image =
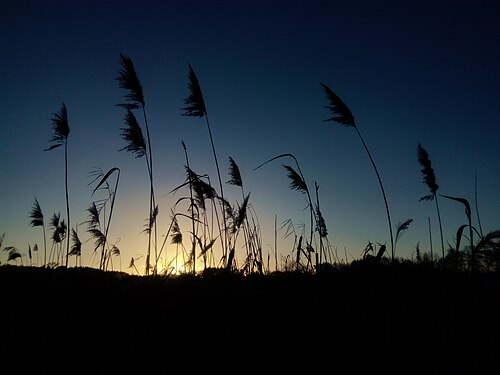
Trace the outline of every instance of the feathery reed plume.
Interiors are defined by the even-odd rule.
[[[18,258],[21,258],[21,262],[22,262],[22,258],[20,253],[18,249],[16,247],[12,246],[7,246],[9,247],[5,247],[3,250],[8,252],[8,258],[7,262],[14,260]]]
[[[142,132],[138,131],[139,126],[131,111],[133,109],[142,108],[143,117],[146,130],[148,154],[146,158],[150,183],[149,216],[152,219],[156,206],[154,191],[153,170],[153,160],[150,133],[145,108],[145,103],[142,85],[138,77],[133,63],[130,57],[120,54],[120,63],[122,68],[119,72],[117,79],[119,83],[119,87],[127,90],[125,97],[126,102],[118,105],[127,109],[127,115],[125,121],[130,120],[133,125],[127,124],[132,133],[122,132],[123,137],[130,136],[129,145],[124,148],[128,151],[134,152],[140,157],[146,154],[144,138],[142,136]],[[152,235],[152,231],[148,230],[148,246],[145,269],[146,275],[149,274],[150,266],[149,262],[150,258]],[[157,260],[157,240],[156,219],[154,222],[154,241],[155,257]]]
[[[440,232],[440,236],[442,253],[442,260],[444,263],[445,257],[443,234],[441,218],[437,195],[437,193],[439,186],[436,181],[435,173],[430,159],[427,151],[423,148],[420,142],[417,147],[417,158],[418,162],[422,167],[421,172],[423,177],[423,181],[428,187],[431,194],[421,197],[419,201],[430,201],[434,200],[436,204],[436,207]]]
[[[48,148],[43,151],[48,151],[64,145],[66,142],[70,131],[67,114],[67,109],[64,102],[61,107],[59,112],[53,114],[52,123],[53,135],[51,140],[50,140],[53,144]]]
[[[238,231],[246,218],[247,212],[247,208],[250,195],[249,193],[244,199],[242,204],[238,206],[238,211],[236,216],[235,217],[232,229],[233,233],[239,232]]]
[[[130,57],[124,55],[120,53],[120,63],[122,68],[119,72],[117,79],[119,83],[119,87],[124,89],[129,92],[125,95],[126,103],[121,104],[119,105],[129,109],[135,109],[145,105],[142,85],[141,84],[136,73],[133,62]]]
[[[133,257],[131,257],[131,260],[128,268],[134,268],[138,276],[140,274],[136,266],[135,265],[135,261]]]
[[[189,63],[188,84],[188,88],[191,94],[183,102],[188,106],[180,109],[186,111],[182,114],[185,116],[189,116],[202,117],[206,115],[206,109],[200,85],[196,75],[191,65]]]
[[[336,122],[342,125],[356,127],[354,117],[350,110],[347,106],[326,84],[320,83],[323,88],[329,102],[329,105],[323,107],[329,109],[333,116],[330,118],[323,121],[331,121]]]
[[[407,219],[406,221],[402,223],[398,223],[396,226],[396,232],[394,248],[394,253],[396,250],[397,243],[403,233],[404,232],[408,229],[410,225],[413,221],[413,219]]]
[[[50,142],[54,143],[48,148],[44,150],[47,151],[54,149],[60,146],[64,145],[65,174],[65,190],[66,202],[67,214],[68,228],[70,225],[70,208],[69,204],[68,183],[68,168],[67,147],[68,137],[70,130],[68,122],[67,109],[64,102],[61,107],[59,112],[53,114],[52,122],[53,130],[53,136]],[[69,240],[68,238],[66,249],[66,257],[65,266],[67,267],[68,263],[69,251]]]
[[[79,238],[77,231],[73,228],[72,227],[71,232],[72,246],[69,255],[71,256],[75,256],[75,266],[79,265],[78,264],[78,257],[81,257],[81,253],[82,243]]]
[[[242,187],[243,187],[243,184],[239,168],[238,166],[232,157],[229,157],[230,165],[229,170],[229,174],[231,178],[227,183],[235,186]]]
[[[182,233],[179,226],[177,218],[174,216],[172,220],[173,220],[172,230],[171,239],[171,243],[174,244],[178,245],[182,244],[182,240],[183,238]]]
[[[46,233],[43,213],[36,197],[35,196],[35,200],[32,206],[32,209],[29,216],[31,220],[30,223],[31,227],[41,226],[42,228],[44,239],[44,267],[46,264],[47,247],[46,244]]]
[[[122,137],[127,143],[125,147],[121,148],[119,151],[124,150],[136,154],[135,158],[141,158],[146,155],[146,144],[143,135],[142,131],[135,116],[131,110],[128,108],[123,122],[128,126],[124,128],[120,128]]]
[[[300,192],[304,194],[306,194],[308,190],[307,186],[305,182],[302,178],[293,168],[293,167],[286,165],[282,165],[287,171],[287,176],[288,176],[290,180],[289,187],[291,190],[295,190]]]
[[[319,235],[320,246],[319,259],[319,264],[323,264],[323,251],[324,253],[323,239],[327,237],[328,233],[325,221],[320,208],[319,195],[319,185],[315,182],[316,201],[315,212],[315,217],[316,225],[315,229]],[[318,271],[318,262],[316,262],[316,268]]]
[[[218,177],[221,201],[224,202],[224,194],[223,187],[217,155],[206,108],[201,88],[195,72],[191,65],[189,65],[188,80],[188,87],[190,94],[184,101],[186,107],[182,108],[184,116],[205,117],[205,119],[207,126]],[[227,237],[227,225],[226,220],[223,220],[224,226],[224,239],[222,248],[223,252],[223,258],[226,259],[227,245],[228,244]],[[224,207],[222,206],[222,212],[224,212]]]
[[[372,156],[358,128],[355,123],[355,120],[353,115],[345,103],[334,93],[332,89],[325,84],[321,83],[329,103],[325,108],[329,109],[332,115],[333,116],[323,121],[333,121],[345,126],[354,128],[364,147],[370,160],[376,174],[383,197],[386,210],[391,243],[391,255],[393,261],[394,259],[394,242],[393,235],[390,212],[384,187],[383,188],[382,180]]]

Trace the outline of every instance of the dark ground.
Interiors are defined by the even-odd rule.
[[[213,272],[202,277],[185,276],[174,278],[132,276],[86,268],[54,269],[0,266],[0,373],[49,374],[58,373],[73,374],[160,374],[205,372],[216,373],[324,373],[341,374],[358,372],[389,374],[500,374],[500,274],[468,275],[422,268],[412,264],[394,266],[352,267],[311,275],[292,273],[245,277]]]

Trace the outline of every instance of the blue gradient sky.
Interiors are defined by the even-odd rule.
[[[319,81],[328,84],[348,104],[379,168],[385,186],[394,224],[413,217],[414,221],[398,244],[398,256],[411,257],[418,240],[423,251],[428,251],[427,216],[433,221],[434,251],[440,252],[434,203],[417,201],[427,193],[415,155],[418,141],[428,150],[443,194],[465,197],[474,203],[474,173],[478,175],[479,208],[484,232],[500,228],[499,166],[500,82],[500,5],[498,1],[386,1],[376,4],[372,1],[48,1],[0,1],[0,234],[6,232],[5,246],[14,245],[26,254],[28,244],[43,243],[40,230],[29,226],[28,213],[36,195],[47,218],[54,212],[65,213],[63,149],[44,152],[52,135],[50,118],[65,102],[69,118],[69,182],[72,223],[83,223],[87,218],[86,210],[92,201],[88,173],[95,165],[105,170],[116,166],[122,170],[114,220],[108,237],[122,249],[122,268],[127,267],[130,257],[144,254],[148,237],[140,233],[148,213],[148,186],[145,162],[117,149],[124,147],[119,128],[123,126],[123,110],[115,105],[124,99],[116,81],[120,51],[132,58],[143,86],[149,118],[155,162],[155,187],[160,207],[159,227],[162,234],[169,222],[170,209],[179,196],[165,195],[184,180],[182,140],[188,145],[193,170],[216,177],[207,130],[202,120],[180,116],[184,98],[188,94],[186,77],[189,63],[195,68],[202,88],[225,181],[229,155],[237,161],[262,227],[264,254],[272,250],[274,214],[280,221],[309,222],[303,195],[289,190],[285,172],[278,162],[253,172],[258,164],[280,153],[294,153],[312,190],[317,180],[331,244],[357,258],[368,241],[389,242],[384,205],[374,172],[354,130],[322,121],[330,117]],[[466,220],[461,205],[440,199],[445,240],[453,244],[454,232]],[[92,242],[86,242],[83,249],[83,264],[91,264]],[[242,196],[237,188],[226,186],[225,192],[233,203]],[[280,239],[280,254],[290,254],[290,244]],[[80,226],[81,238],[88,238]]]

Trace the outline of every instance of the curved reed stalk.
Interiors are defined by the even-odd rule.
[[[325,84],[321,83],[322,86],[329,102],[329,105],[324,107],[329,109],[332,114],[332,117],[323,121],[333,121],[345,126],[354,128],[364,147],[370,160],[376,174],[383,197],[386,210],[391,243],[391,257],[394,261],[394,241],[391,220],[390,212],[384,187],[383,186],[381,178],[375,163],[371,154],[357,126],[356,126],[354,117],[345,103]]]
[[[314,213],[314,208],[312,202],[311,196],[306,182],[303,174],[300,168],[298,161],[294,155],[289,153],[278,155],[266,161],[253,169],[255,170],[259,169],[266,164],[277,159],[285,157],[291,157],[295,162],[297,168],[296,172],[293,167],[286,165],[282,165],[287,171],[287,175],[290,179],[289,188],[293,190],[299,191],[307,196],[309,209],[310,213],[310,238],[309,245],[312,246],[313,235],[314,231],[313,227]]]

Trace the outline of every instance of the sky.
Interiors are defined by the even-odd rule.
[[[274,215],[280,224],[291,218],[297,229],[309,220],[305,196],[290,189],[283,163],[294,165],[290,160],[279,160],[254,171],[259,164],[278,154],[291,153],[296,157],[311,192],[317,182],[330,242],[342,258],[357,259],[368,242],[390,244],[384,203],[373,168],[354,129],[323,120],[331,117],[320,81],[331,87],[349,107],[378,167],[385,188],[393,225],[411,218],[413,222],[398,242],[396,256],[411,258],[419,241],[422,252],[429,251],[428,216],[431,221],[434,253],[440,253],[439,230],[434,202],[418,202],[426,193],[415,152],[419,141],[429,153],[442,194],[464,197],[473,204],[473,224],[478,227],[474,187],[477,174],[477,200],[483,232],[500,229],[499,163],[500,85],[500,3],[494,0],[450,1],[175,1],[48,1],[0,0],[0,233],[6,233],[3,246],[16,246],[25,255],[29,245],[44,243],[40,228],[30,228],[28,216],[35,196],[47,218],[57,211],[65,218],[64,149],[45,151],[52,136],[51,117],[66,103],[70,130],[68,142],[69,192],[72,226],[76,223],[83,243],[83,265],[95,265],[92,242],[86,232],[87,208],[97,197],[91,193],[89,173],[96,166],[106,171],[116,166],[122,171],[108,240],[120,247],[122,259],[114,258],[114,269],[127,270],[131,257],[137,258],[138,268],[142,270],[148,237],[141,233],[148,213],[149,186],[145,161],[119,150],[126,145],[120,135],[125,111],[119,107],[125,93],[116,82],[120,52],[132,58],[144,91],[154,159],[155,190],[159,207],[158,232],[164,236],[170,222],[171,207],[186,192],[168,193],[185,180],[182,141],[187,145],[192,169],[199,174],[207,173],[216,182],[216,174],[208,132],[203,119],[181,116],[187,89],[188,64],[193,66],[202,88],[224,182],[228,180],[229,155],[238,163],[245,187],[260,222],[264,257],[274,249]],[[440,197],[445,245],[453,243],[457,228],[466,222],[463,206]],[[282,229],[277,233],[280,258],[292,254],[290,239]],[[235,186],[225,185],[224,194],[234,204],[241,201],[241,193]],[[180,223],[186,239],[189,235],[189,223]],[[3,251],[0,261],[5,264],[8,255]],[[176,249],[168,246],[167,259]],[[237,251],[241,263],[242,243]]]

